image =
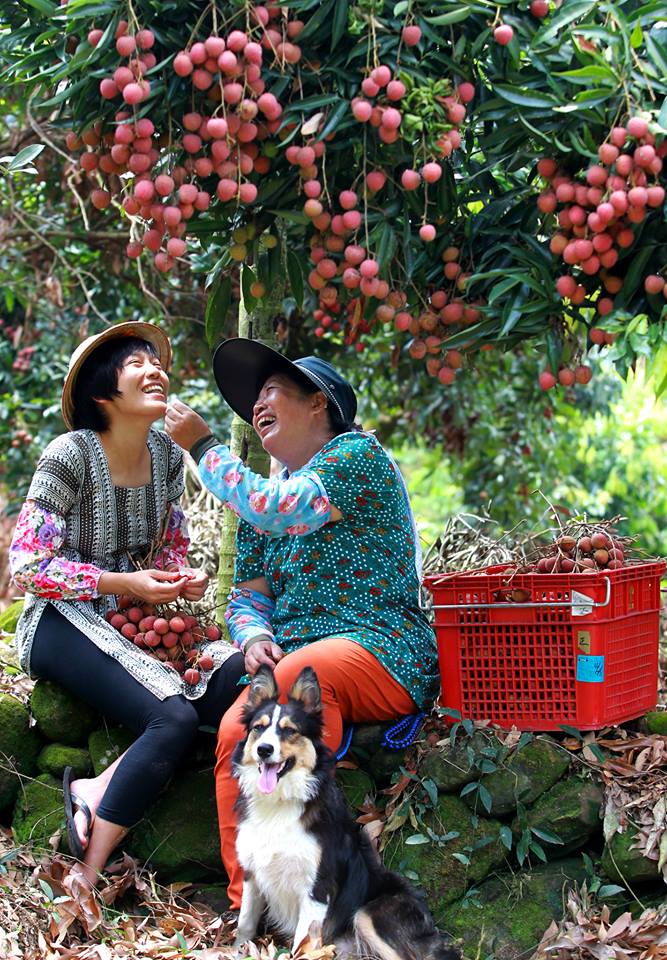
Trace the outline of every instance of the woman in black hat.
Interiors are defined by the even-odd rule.
[[[187,566],[188,529],[178,501],[183,490],[182,452],[166,434],[151,427],[166,411],[171,347],[166,335],[152,324],[131,322],[114,326],[84,341],[72,355],[62,394],[62,414],[69,432],[55,439],[42,454],[18,521],[8,558],[15,583],[27,593],[16,636],[21,666],[34,676],[56,682],[138,735],[131,747],[96,778],[75,778],[67,767],[63,780],[67,834],[71,851],[82,863],[76,869],[85,883],[94,884],[113,849],[165,785],[201,723],[215,724],[238,693],[236,685],[243,671],[243,656],[221,641],[206,646],[214,665],[195,686],[186,683],[176,671],[147,654],[107,622],[122,593],[150,603],[169,603],[180,597],[196,601],[204,595],[208,577]],[[133,563],[149,556],[151,569],[135,569]]]
[[[256,430],[266,451],[284,466],[281,475],[267,480],[249,470],[209,433],[206,423],[182,403],[170,404],[165,422],[172,439],[192,452],[205,485],[240,516],[234,586],[226,616],[233,641],[244,651],[247,673],[254,674],[261,663],[274,669],[279,688],[286,693],[304,666],[314,667],[322,688],[325,740],[334,751],[341,743],[343,722],[377,722],[412,713],[428,704],[438,693],[438,676],[435,637],[419,604],[420,554],[412,513],[400,471],[373,435],[355,429],[356,399],[352,386],[329,364],[313,356],[291,361],[260,343],[240,338],[226,341],[215,352],[214,371],[219,390],[232,408]],[[230,880],[229,893],[233,907],[241,903],[242,873],[236,860],[234,802],[237,790],[229,762],[234,745],[244,736],[240,718],[245,692],[222,719],[218,741],[216,780],[223,860]]]

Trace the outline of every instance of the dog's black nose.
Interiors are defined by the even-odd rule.
[[[266,760],[272,755],[274,749],[272,745],[268,744],[259,744],[257,747],[257,754],[261,759]]]

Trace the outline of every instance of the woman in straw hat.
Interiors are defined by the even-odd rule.
[[[240,515],[235,576],[227,618],[232,639],[244,651],[246,670],[253,675],[262,663],[274,670],[279,689],[286,694],[305,665],[315,669],[322,689],[325,741],[334,751],[340,747],[344,722],[378,722],[413,713],[431,703],[439,688],[435,636],[419,603],[420,553],[414,521],[403,479],[396,465],[374,436],[355,427],[357,401],[353,388],[329,363],[315,356],[291,361],[259,342],[238,338],[222,342],[214,356],[214,376],[224,400],[257,431],[265,450],[285,467],[279,476],[268,480],[252,472],[211,435],[204,421],[180,401],[170,404],[165,420],[166,429],[179,444],[192,452],[206,487]],[[223,859],[228,875],[231,906],[240,906],[243,875],[236,858],[234,801],[238,790],[230,765],[231,752],[244,733],[241,717],[247,689],[223,717],[218,736],[216,787]],[[276,765],[264,764],[264,788],[273,790],[281,774]]]
[[[166,414],[171,348],[167,336],[156,326],[140,322],[118,324],[83,342],[72,355],[62,394],[62,414],[69,432],[51,442],[40,459],[16,527],[10,551],[10,566],[15,583],[26,592],[25,608],[15,633],[22,667],[34,676],[54,681],[137,734],[134,744],[97,778],[72,780],[72,770],[65,770],[64,791],[67,834],[72,854],[82,862],[78,870],[84,883],[95,884],[111,852],[164,786],[201,724],[216,724],[237,693],[236,685],[243,672],[243,656],[220,640],[206,646],[214,664],[195,685],[189,685],[175,670],[147,654],[106,622],[122,594],[153,604],[202,599],[208,576],[187,566],[188,528],[178,501],[183,490],[183,455],[173,440],[151,426]],[[151,569],[140,569],[148,557]]]

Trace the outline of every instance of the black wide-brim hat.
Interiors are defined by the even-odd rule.
[[[282,374],[295,381],[314,385],[325,394],[342,424],[352,429],[357,408],[356,397],[353,388],[328,362],[313,356],[304,357],[293,361],[259,341],[243,338],[232,338],[224,341],[216,348],[213,358],[213,372],[220,393],[231,408],[246,422],[252,423],[254,405],[265,382],[271,375]]]

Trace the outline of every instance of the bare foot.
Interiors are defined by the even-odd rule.
[[[76,808],[74,816],[75,827],[83,848],[87,848],[95,818],[97,808],[102,800],[97,779],[81,779],[71,782],[71,792],[73,796],[73,804]],[[75,797],[84,801],[87,805],[92,816],[91,822],[81,808],[76,803]]]

